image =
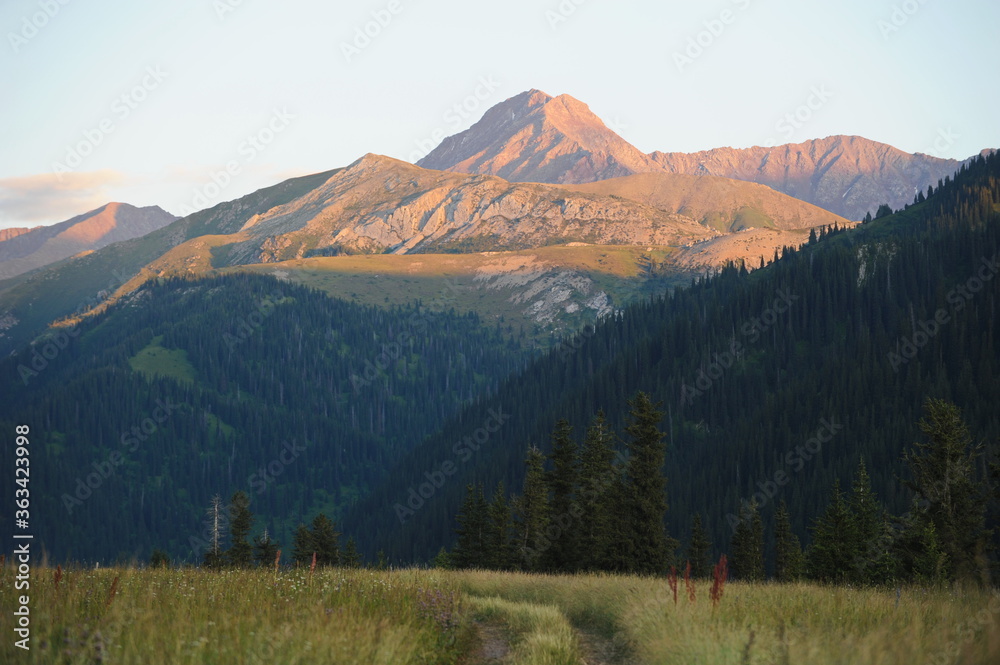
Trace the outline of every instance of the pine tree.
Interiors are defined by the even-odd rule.
[[[254,559],[259,566],[272,566],[276,557],[278,549],[278,543],[270,538],[268,531],[266,527],[262,534],[258,536],[254,539]]]
[[[903,457],[909,466],[913,479],[908,486],[927,502],[926,512],[933,523],[936,538],[948,559],[947,578],[975,579],[981,575],[989,532],[985,527],[986,483],[979,478],[976,470],[983,452],[983,445],[973,445],[971,436],[958,408],[945,400],[928,399],[925,404],[925,417],[920,420],[919,427],[929,441],[914,443],[914,449]]]
[[[432,565],[434,568],[447,570],[452,568],[452,562],[451,557],[447,550],[442,546],[432,561]]]
[[[230,516],[230,532],[231,544],[225,555],[225,559],[228,565],[238,568],[248,568],[252,566],[253,560],[253,546],[247,541],[254,522],[254,518],[249,508],[249,497],[245,491],[237,491],[232,496],[229,508]]]
[[[293,546],[292,559],[295,563],[305,565],[310,565],[313,554],[316,550],[311,531],[305,524],[300,524],[296,530],[293,539]]]
[[[488,510],[483,491],[482,485],[475,485],[469,484],[467,488],[465,501],[457,518],[458,526],[455,531],[458,537],[453,553],[453,561],[456,568],[485,568],[487,564],[486,542],[488,527]]]
[[[543,559],[545,568],[549,570],[568,572],[575,572],[579,567],[579,521],[582,511],[581,506],[577,503],[575,494],[578,488],[579,470],[576,445],[572,439],[572,429],[568,421],[563,419],[558,421],[551,436],[552,444],[552,452],[549,458],[553,467],[546,477],[551,498],[549,506],[550,520],[552,531],[551,543]]]
[[[696,513],[693,519],[689,544],[686,554],[686,559],[691,565],[691,575],[696,578],[706,578],[710,576],[712,570],[711,557],[711,543],[702,525],[701,513]]]
[[[520,566],[525,570],[537,570],[541,563],[541,557],[549,544],[545,534],[548,524],[548,502],[543,469],[543,455],[537,447],[531,447],[525,460],[526,472],[522,494],[514,502],[514,508],[517,515],[517,553]]]
[[[620,472],[613,466],[614,451],[613,446],[614,435],[607,427],[603,411],[599,411],[592,421],[586,433],[582,450],[579,489],[580,505],[582,509],[580,520],[580,567],[585,570],[595,570],[605,567],[606,554],[610,539],[611,503],[611,494],[614,483]]]
[[[807,554],[808,572],[811,578],[828,582],[844,582],[850,579],[858,554],[856,528],[853,516],[840,488],[839,480],[835,480],[830,502],[821,517],[816,520],[812,529],[813,542]]]
[[[497,485],[488,509],[488,530],[485,540],[485,550],[486,567],[499,570],[508,570],[513,567],[515,559],[512,538],[512,526],[511,508],[508,502],[504,485],[501,480]]]
[[[869,476],[863,459],[861,459],[853,483],[849,507],[854,519],[857,548],[857,556],[853,569],[853,581],[862,584],[875,584],[887,582],[891,566],[888,554],[888,542],[885,537],[886,529],[885,511],[872,490]]]
[[[340,556],[340,562],[343,567],[350,568],[357,568],[361,567],[361,557],[359,551],[358,553],[357,545],[353,537],[349,537]]]
[[[325,514],[321,513],[313,519],[311,531],[311,540],[316,553],[317,566],[337,566],[340,560],[339,543],[339,535],[335,529],[335,525]]]
[[[778,582],[791,582],[797,580],[802,576],[804,564],[803,555],[798,537],[794,533],[791,526],[789,513],[785,501],[781,500],[775,514],[775,576]]]
[[[765,576],[763,557],[763,529],[761,517],[755,500],[741,506],[740,517],[733,534],[731,545],[732,555],[729,559],[735,575],[741,580],[753,582],[762,581]]]
[[[663,574],[670,565],[672,554],[664,523],[667,508],[666,493],[666,481],[662,469],[665,457],[664,434],[658,429],[664,415],[645,393],[639,392],[630,402],[630,422],[625,429],[630,438],[627,445],[630,456],[626,467],[622,519],[626,537],[631,541],[631,555],[624,565],[628,573]]]

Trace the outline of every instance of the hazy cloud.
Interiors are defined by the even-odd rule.
[[[126,180],[124,175],[114,169],[89,172],[48,173],[18,177],[0,178],[0,228],[56,223],[97,208],[111,201],[107,190],[109,186],[117,185]]]

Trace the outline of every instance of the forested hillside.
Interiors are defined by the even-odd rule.
[[[247,491],[263,526],[280,541],[290,542],[295,524],[322,511],[336,518],[344,505],[378,483],[413,444],[440,428],[459,408],[525,364],[516,332],[483,327],[475,316],[452,314],[446,295],[421,305],[390,309],[360,306],[268,277],[241,275],[194,281],[175,279],[150,284],[103,314],[2,362],[0,429],[13,433],[15,424],[29,424],[32,434],[32,526],[38,542],[57,560],[104,561],[120,556],[145,558],[158,546],[178,560],[201,561],[190,539],[203,537],[203,517],[213,495]],[[13,473],[0,482],[3,492],[13,497]]]
[[[499,480],[519,493],[524,481],[526,453],[532,444],[549,453],[549,437],[558,419],[567,418],[578,441],[594,414],[604,408],[610,428],[621,432],[629,398],[639,389],[664,402],[669,532],[684,541],[696,512],[702,515],[716,552],[730,548],[730,517],[757,492],[768,533],[778,500],[786,500],[795,532],[807,543],[807,527],[826,507],[835,480],[848,487],[861,458],[865,461],[875,492],[891,511],[903,512],[909,497],[900,480],[907,474],[900,454],[920,438],[921,406],[928,397],[948,399],[959,406],[975,440],[986,442],[995,458],[998,434],[1000,281],[1000,158],[979,158],[898,213],[879,218],[855,230],[823,235],[800,251],[787,250],[775,264],[751,274],[735,266],[659,298],[626,309],[607,322],[554,350],[492,395],[460,413],[403,459],[378,491],[351,510],[343,527],[371,552],[382,547],[394,561],[426,560],[454,540],[455,518],[469,482],[493,488]],[[789,479],[779,487],[769,485],[779,471]],[[494,428],[496,412],[508,415]]]

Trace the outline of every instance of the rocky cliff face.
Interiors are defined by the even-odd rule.
[[[329,179],[309,195],[250,218],[239,232],[228,259],[233,264],[281,261],[304,256],[311,250],[338,246],[349,250],[400,253],[439,251],[470,251],[519,249],[576,241],[604,244],[683,244],[719,234],[694,219],[631,200],[582,192],[572,192],[553,186],[507,182],[499,178],[430,171],[386,157],[367,155]]]

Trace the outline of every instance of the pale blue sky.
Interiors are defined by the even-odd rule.
[[[178,0],[167,3],[101,0],[7,0],[0,7],[0,90],[0,227],[57,222],[111,200],[162,207],[176,214],[237,197],[283,178],[346,165],[369,151],[412,161],[434,136],[465,129],[489,106],[530,88],[577,97],[641,150],[685,151],[799,141],[836,134],[856,134],[906,149],[962,159],[986,147],[1000,147],[1000,47],[995,33],[1000,21],[1000,4],[992,0],[842,0],[837,3],[783,0],[642,1],[636,0],[509,0],[500,4],[450,0],[368,0],[354,3],[307,0]],[[374,15],[386,23],[363,49],[347,57],[344,48]],[[478,91],[483,99],[470,98],[464,119],[452,109]],[[77,162],[70,151],[89,152]],[[782,120],[798,110],[799,121]],[[71,170],[57,177],[60,163]],[[701,54],[689,44],[701,40]]]

